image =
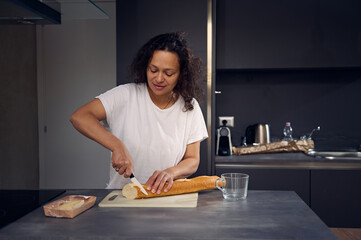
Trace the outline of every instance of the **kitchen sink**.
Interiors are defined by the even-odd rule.
[[[320,150],[310,150],[306,152],[305,151],[306,155],[320,158],[331,159],[342,159],[357,160],[361,160],[361,152],[357,151],[338,151]]]

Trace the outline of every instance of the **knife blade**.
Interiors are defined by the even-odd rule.
[[[146,195],[148,195],[148,194],[141,184],[139,182],[135,177],[133,173],[130,175],[130,180],[138,187],[139,187],[142,192]]]

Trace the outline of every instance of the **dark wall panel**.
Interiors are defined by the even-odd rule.
[[[245,135],[246,126],[256,123],[270,123],[271,138],[276,141],[282,137],[282,132],[286,121],[290,121],[296,138],[309,133],[314,127],[321,126],[321,131],[315,133],[313,138],[317,148],[333,149],[338,148],[355,148],[361,144],[361,124],[361,113],[358,109],[361,102],[361,69],[298,69],[300,70],[238,71],[218,71],[216,89],[223,93],[216,95],[216,116],[235,116],[235,127],[231,128],[233,144],[239,146],[241,137]]]
[[[201,58],[205,66],[207,58],[207,0],[184,0],[180,1],[174,0],[155,0],[151,1],[145,0],[134,0],[130,1],[117,1],[117,85],[133,81],[128,78],[129,72],[129,67],[138,49],[151,38],[162,33],[178,31],[183,31],[188,33],[187,39],[190,47],[193,51],[195,55]],[[196,175],[206,175],[209,162],[207,158],[207,141],[201,142],[201,162]],[[201,106],[205,119],[207,115],[206,103],[206,98],[204,98]],[[206,92],[206,78],[204,78],[203,86]]]
[[[38,140],[37,82],[36,75],[36,37],[35,26],[7,25],[0,25],[0,111],[1,115],[0,120],[0,189],[37,189],[39,186],[39,163]]]
[[[184,31],[188,33],[188,42],[195,55],[201,58],[206,65],[206,51],[207,41],[206,37],[207,17],[207,0],[186,0],[182,1],[172,0],[156,0],[152,1],[140,0],[131,1],[117,2],[117,83],[119,84],[128,82],[133,80],[128,79],[128,73],[129,67],[138,49],[147,41],[151,38],[159,34],[176,31]]]

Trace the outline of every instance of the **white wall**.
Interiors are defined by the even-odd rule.
[[[69,121],[70,115],[80,106],[91,100],[96,96],[116,85],[116,29],[115,2],[106,2],[96,3],[109,14],[110,19],[98,19],[78,20],[64,19],[61,25],[53,25],[37,26],[37,33],[38,79],[39,121],[40,189],[86,189],[105,188],[108,180],[110,155],[108,150],[83,136],[74,129]],[[47,132],[43,131],[46,126]]]

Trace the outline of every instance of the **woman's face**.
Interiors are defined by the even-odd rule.
[[[148,85],[151,90],[155,95],[160,96],[169,97],[169,95],[177,84],[180,73],[180,68],[178,55],[174,53],[166,51],[160,50],[155,50],[147,68],[147,77]]]

